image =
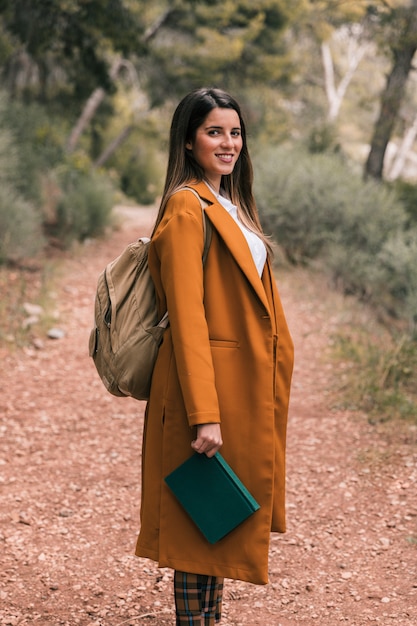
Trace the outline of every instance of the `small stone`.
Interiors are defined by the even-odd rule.
[[[18,518],[19,523],[26,525],[31,525],[31,523],[27,513],[23,512],[22,511],[19,515],[19,520]]]
[[[45,345],[42,339],[38,338],[34,338],[32,341],[32,343],[33,347],[37,350],[43,350]]]
[[[23,308],[25,312],[29,317],[34,316],[38,317],[42,315],[44,311],[43,307],[39,305],[30,303],[23,303]]]
[[[51,328],[47,333],[48,338],[56,340],[61,339],[65,336],[65,331],[59,328]]]
[[[30,327],[39,323],[40,319],[38,316],[30,316],[26,318],[25,318],[22,323],[21,325],[23,329],[25,329],[30,328]]]

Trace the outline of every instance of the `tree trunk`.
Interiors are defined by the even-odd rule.
[[[401,174],[405,164],[407,157],[411,150],[414,142],[417,136],[417,114],[412,124],[408,128],[405,133],[390,170],[389,177],[390,180],[394,180],[398,178]]]
[[[95,89],[90,96],[85,104],[81,114],[72,130],[68,139],[66,148],[68,152],[72,152],[75,148],[82,133],[89,123],[94,115],[97,109],[103,100],[106,93],[104,89],[100,87]]]
[[[72,152],[75,148],[81,135],[95,114],[96,111],[105,97],[106,93],[103,88],[97,88],[92,93],[88,99],[78,119],[69,136],[66,147],[68,152]],[[155,36],[157,32],[165,23],[173,11],[173,8],[169,8],[148,28],[144,35],[143,40],[145,43],[149,41]],[[110,71],[110,78],[114,80],[121,67],[128,62],[124,60],[118,59],[113,64]]]
[[[102,153],[99,158],[95,161],[94,166],[95,168],[100,167],[109,159],[116,150],[128,137],[134,129],[134,125],[127,125],[121,132],[109,145]]]
[[[347,50],[348,67],[338,86],[336,88],[333,59],[330,47],[327,42],[323,42],[321,46],[322,58],[324,74],[325,87],[328,103],[328,120],[333,123],[337,118],[348,87],[361,60],[365,54],[369,47],[368,43],[357,44],[353,50]]]
[[[394,62],[391,72],[388,77],[386,87],[381,98],[381,111],[375,126],[369,154],[365,166],[364,178],[371,177],[382,180],[385,154],[403,98],[406,84],[412,65],[412,60],[417,48],[417,0],[413,0],[413,8],[408,9],[408,18],[404,22],[406,26],[399,36],[394,49]]]

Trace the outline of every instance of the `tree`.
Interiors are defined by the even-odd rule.
[[[171,97],[176,98],[191,88],[207,84],[217,84],[229,89],[240,89],[243,83],[256,84],[281,80],[288,70],[288,62],[279,36],[287,24],[290,18],[294,18],[294,7],[301,6],[301,0],[295,2],[290,13],[283,0],[263,0],[254,7],[250,0],[233,0],[225,3],[219,0],[213,0],[209,3],[196,2],[192,0],[177,0],[165,6],[159,4],[159,14],[153,14],[141,38],[141,55],[136,55],[137,74],[142,78],[139,89],[149,95],[150,107],[162,104]],[[68,150],[73,150],[82,132],[90,121],[107,93],[102,87],[97,87],[88,99],[68,141]],[[134,129],[134,119],[129,119],[119,134],[96,160],[96,165],[102,165],[129,136]]]
[[[67,142],[67,149],[70,153],[73,151],[81,135],[93,117],[98,108],[106,96],[106,90],[102,87],[96,87],[89,97],[76,123],[73,127]],[[162,12],[151,25],[147,27],[142,38],[142,44],[147,45],[155,35],[165,22],[173,10],[171,7]],[[126,60],[117,58],[113,62],[110,72],[110,79],[115,80],[121,68],[127,68],[130,75],[131,83],[138,87],[137,73],[133,65]],[[128,130],[125,128],[119,136],[105,152],[96,162],[97,167],[102,165],[116,149],[129,135],[133,129],[133,125],[129,123]]]
[[[3,55],[3,76],[10,93],[15,97],[20,95],[45,102],[60,96],[77,100],[82,99],[97,85],[107,90],[112,90],[112,78],[110,74],[112,55],[116,52],[126,57],[140,48],[140,37],[143,27],[137,11],[132,11],[127,0],[44,0],[40,3],[29,0],[0,0],[0,49],[6,40],[8,46]]]
[[[251,0],[212,0],[208,2],[197,2],[193,0],[177,0],[171,12],[149,46],[147,58],[141,60],[142,67],[146,65],[146,88],[152,104],[161,104],[169,97],[176,98],[190,89],[204,84],[221,86],[237,93],[247,86],[284,84],[288,80],[291,70],[291,59],[282,35],[288,25],[300,15],[305,0],[293,0],[292,4],[284,0],[259,0],[255,3]]]
[[[320,145],[326,147],[335,142],[337,127],[335,123],[339,116],[342,105],[361,62],[366,59],[373,44],[370,11],[379,5],[371,0],[305,0],[304,9],[298,21],[292,23],[293,54],[298,75],[295,82],[296,86],[294,96],[297,100],[298,108],[302,113],[302,125],[297,131],[304,137],[318,137]]]
[[[381,96],[380,113],[375,125],[369,153],[365,166],[365,177],[372,177],[376,179],[382,179],[385,153],[398,116],[405,92],[406,84],[412,67],[412,63],[417,47],[417,0],[412,0],[410,6],[392,9],[389,18],[392,28],[390,45],[393,61],[392,67],[387,79],[385,88]]]
[[[390,180],[395,180],[401,175],[407,158],[410,152],[417,135],[417,114],[416,114],[411,124],[407,128],[397,152],[395,156],[388,176]]]
[[[334,33],[333,38],[342,43],[345,54],[346,63],[346,67],[338,85],[336,82],[334,63],[331,47],[329,41],[323,41],[321,47],[324,75],[324,80],[325,90],[328,102],[328,118],[329,122],[334,122],[338,116],[340,109],[348,87],[362,59],[371,46],[370,41],[363,37],[363,25],[356,24],[343,26]]]

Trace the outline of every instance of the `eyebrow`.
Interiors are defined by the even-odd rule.
[[[211,126],[206,127],[206,130],[212,129],[221,130],[225,127],[215,125],[211,125]],[[241,127],[239,126],[235,127],[234,127],[230,130],[241,130]]]

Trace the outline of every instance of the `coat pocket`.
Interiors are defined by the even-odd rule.
[[[239,342],[234,340],[220,340],[210,339],[210,346],[214,348],[239,348]]]

